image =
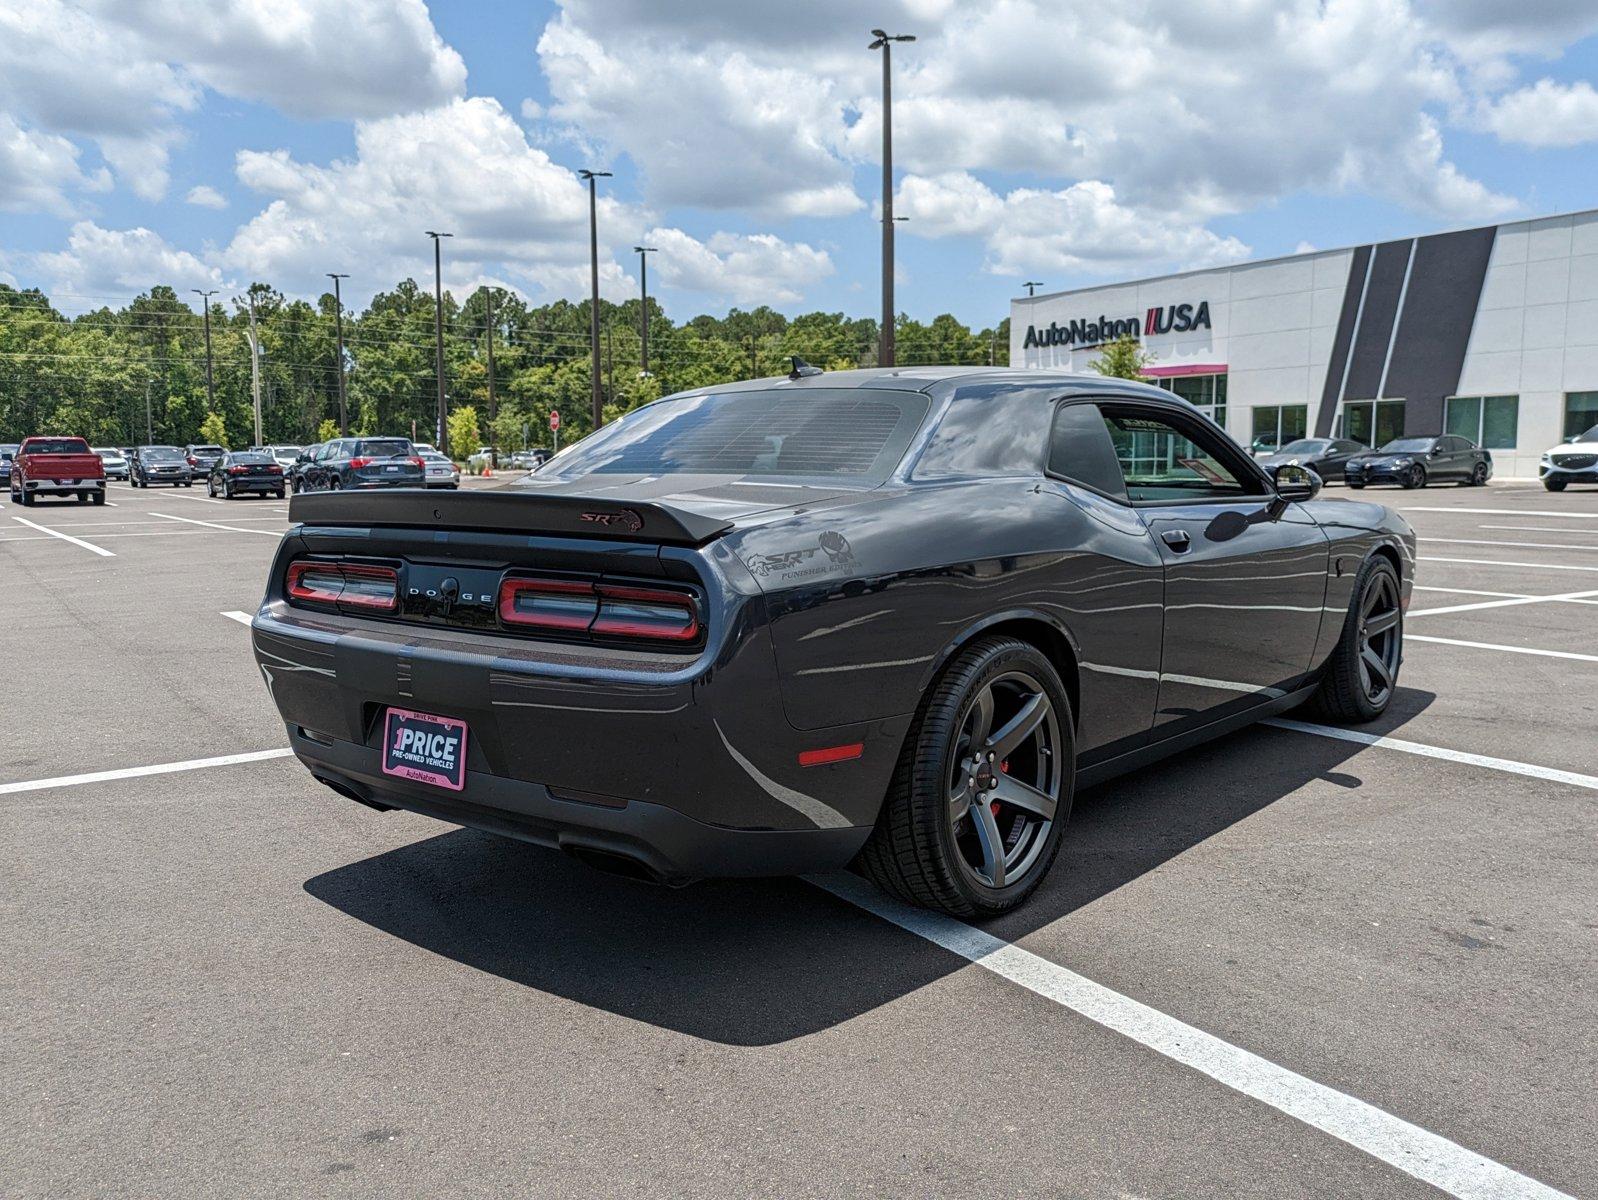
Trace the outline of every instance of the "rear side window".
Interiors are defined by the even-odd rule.
[[[89,447],[82,438],[39,438],[29,440],[23,447],[23,452],[30,455],[37,454],[89,454]]]
[[[1052,414],[1051,395],[1047,389],[1006,384],[983,384],[958,390],[914,469],[915,479],[963,476],[1037,474],[1042,468]]]
[[[666,399],[639,409],[572,447],[557,460],[553,474],[558,478],[576,478],[591,474],[689,474],[842,479],[863,482],[882,482],[895,469],[929,408],[927,397],[921,393],[865,390],[807,389],[767,389]]]
[[[1051,435],[1048,468],[1051,474],[1123,502],[1128,498],[1122,470],[1106,420],[1095,404],[1063,404],[1056,413]]]

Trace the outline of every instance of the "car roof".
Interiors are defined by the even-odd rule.
[[[1100,395],[1112,393],[1190,405],[1172,392],[1147,383],[1105,376],[1095,373],[1009,367],[910,366],[886,368],[870,368],[821,373],[799,377],[773,376],[708,386],[674,394],[682,397],[780,389],[846,389],[907,391],[946,395],[962,384],[1013,383],[1020,386],[1059,385],[1063,391],[1089,391]]]

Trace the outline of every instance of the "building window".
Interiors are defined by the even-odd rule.
[[[1598,392],[1592,391],[1566,393],[1563,435],[1563,440],[1569,442],[1584,431],[1598,425]]]
[[[1153,381],[1162,388],[1173,392],[1198,408],[1224,429],[1227,422],[1227,374],[1204,374],[1198,375],[1160,378]]]
[[[1489,449],[1513,449],[1517,446],[1518,395],[1499,395],[1482,397],[1450,397],[1446,403],[1445,433],[1465,438],[1474,444]]]
[[[1339,420],[1339,436],[1373,447],[1379,447],[1404,435],[1406,402],[1402,400],[1367,401],[1347,403]]]
[[[1283,405],[1279,406],[1256,406],[1252,411],[1252,438],[1251,449],[1256,453],[1275,451],[1290,442],[1305,437],[1307,430],[1307,405]]]

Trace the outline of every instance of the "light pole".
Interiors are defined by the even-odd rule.
[[[441,239],[454,235],[426,230],[426,235],[433,239],[435,252],[435,321],[437,389],[436,444],[441,454],[448,454],[446,419],[446,402],[442,321],[441,260]]]
[[[873,50],[881,49],[883,73],[882,88],[883,97],[882,120],[883,145],[882,182],[882,318],[879,366],[895,365],[894,239],[892,156],[891,78],[891,44],[895,42],[913,42],[914,35],[889,35],[881,29],[873,29],[872,33],[874,40],[868,47]]]
[[[647,281],[647,253],[658,252],[656,248],[635,245],[633,249],[640,256],[640,278],[642,307],[641,312],[641,374],[645,377],[649,376],[648,353],[648,337],[649,323]]]
[[[497,456],[497,442],[495,422],[497,411],[493,349],[494,323],[493,308],[493,290],[491,285],[484,289],[486,311],[485,322],[487,341],[487,378],[489,409],[489,466],[491,471],[498,469]]]
[[[335,293],[335,314],[337,345],[337,374],[339,409],[340,414],[339,423],[340,437],[347,436],[347,418],[344,345],[342,334],[342,310],[340,286],[340,280],[350,276],[340,273],[326,273],[333,280]]]
[[[1022,286],[1026,287],[1028,291],[1028,296],[1031,297],[1035,294],[1035,287],[1044,285],[1042,281],[1026,281]]]
[[[255,437],[254,445],[263,445],[262,423],[261,388],[259,368],[260,350],[257,327],[254,293],[246,293],[246,297],[242,300],[235,299],[235,303],[247,306],[249,321],[252,375],[251,379]]]
[[[591,352],[592,414],[593,428],[596,432],[602,426],[602,390],[600,378],[599,295],[597,246],[597,213],[596,180],[602,177],[611,177],[611,173],[582,169],[577,173],[588,182],[590,197],[591,302]]]
[[[204,330],[206,353],[207,412],[215,412],[213,373],[212,344],[209,314],[209,296],[216,294],[216,290],[203,291],[199,289],[190,290],[202,297],[202,308],[204,320]]]

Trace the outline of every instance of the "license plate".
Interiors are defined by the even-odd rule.
[[[457,791],[463,790],[467,738],[468,732],[465,722],[451,718],[391,707],[386,712],[382,769],[384,773]]]
[[[400,468],[396,465],[390,465],[384,467],[384,472],[397,472]]]

